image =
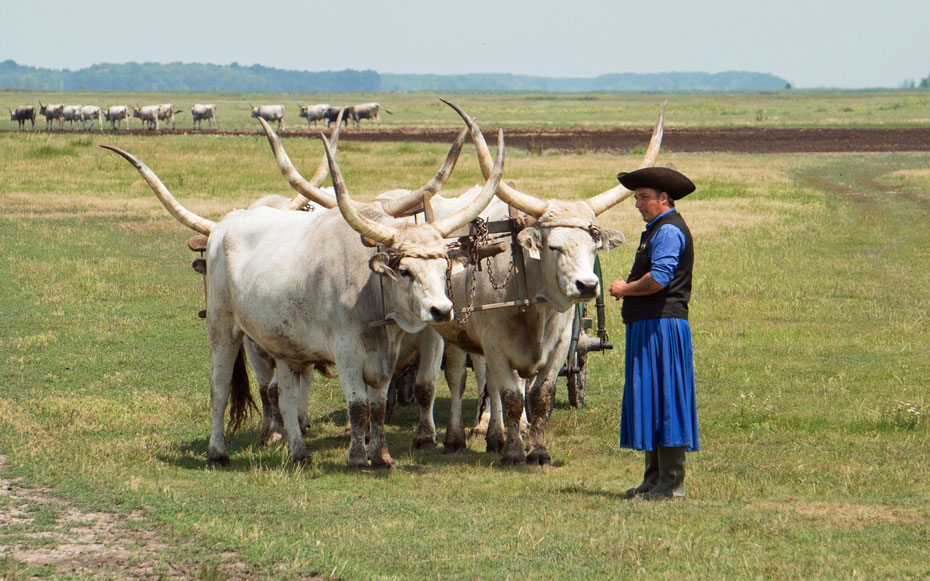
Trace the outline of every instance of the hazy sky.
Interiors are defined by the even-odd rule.
[[[897,87],[930,74],[930,0],[669,0],[630,2],[619,0],[479,0],[311,1],[196,1],[160,0],[138,3],[85,0],[0,0],[0,60],[12,59],[23,65],[72,70],[103,62],[179,62],[259,64],[279,68],[312,71],[354,69],[393,73],[450,74],[492,72],[559,77],[592,77],[607,73],[698,72],[749,71],[775,74],[799,88],[833,87],[838,88]]]

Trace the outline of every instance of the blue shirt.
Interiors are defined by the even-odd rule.
[[[685,244],[685,236],[679,228],[671,224],[665,224],[659,228],[652,240],[650,247],[650,256],[651,264],[650,274],[655,281],[664,287],[670,283],[679,262],[679,257]],[[646,227],[647,231],[663,216],[676,210],[672,208],[658,216],[648,223]]]

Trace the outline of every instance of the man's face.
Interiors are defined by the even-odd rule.
[[[640,212],[645,222],[650,222],[662,213],[672,208],[668,203],[668,195],[664,192],[660,192],[652,188],[636,188],[635,193],[635,203],[636,207]]]

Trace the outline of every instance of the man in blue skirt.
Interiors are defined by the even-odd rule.
[[[696,187],[686,176],[670,168],[651,167],[617,174],[621,184],[635,193],[636,206],[646,223],[629,277],[612,283],[608,292],[618,300],[623,297],[622,316],[626,329],[625,385],[622,404],[620,446],[645,451],[644,482],[626,492],[628,498],[640,497],[645,499],[684,498],[685,452],[699,450],[691,338],[688,315],[693,263],[693,241],[688,227],[674,206],[675,201],[693,192]]]

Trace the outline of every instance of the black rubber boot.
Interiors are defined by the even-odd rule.
[[[647,450],[645,453],[645,469],[642,483],[638,487],[630,489],[626,491],[626,498],[633,498],[641,495],[652,489],[659,482],[659,472],[658,455],[655,450]]]
[[[641,495],[645,499],[682,499],[686,496],[684,487],[685,465],[685,447],[658,447],[658,460],[659,474],[658,483],[651,490]]]

